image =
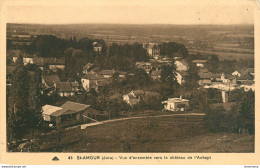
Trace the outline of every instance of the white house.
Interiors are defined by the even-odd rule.
[[[137,104],[142,100],[143,100],[144,96],[144,92],[141,90],[135,90],[137,91],[132,90],[131,92],[127,94],[122,96],[123,97],[123,101],[124,101],[130,105],[131,106],[133,106]]]
[[[238,71],[236,71],[232,72],[232,75],[235,76],[240,77],[241,75],[242,74]]]
[[[188,69],[188,64],[184,61],[179,60],[175,61],[175,63],[177,72],[178,71],[187,71]]]
[[[185,99],[184,98],[183,100],[181,95],[180,98],[168,98],[168,100],[162,102],[162,103],[164,106],[164,110],[171,111],[185,111],[183,110],[189,106],[189,100]]]

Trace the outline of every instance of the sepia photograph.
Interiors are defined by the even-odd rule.
[[[117,1],[81,2],[77,5],[37,4],[26,5],[19,2],[14,5],[6,5],[5,33],[6,43],[5,71],[6,109],[4,118],[6,129],[6,153],[12,153],[167,153],[256,153],[255,98],[255,24],[253,4],[257,5],[257,1],[243,1],[238,5],[214,5],[200,4],[194,5],[174,3],[169,6],[170,1],[147,1],[143,0],[130,3]]]

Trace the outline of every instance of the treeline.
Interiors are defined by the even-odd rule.
[[[231,110],[227,111],[223,106],[215,107],[210,106],[206,104],[204,106],[202,111],[205,112],[206,115],[204,119],[204,124],[205,128],[212,132],[224,132],[245,133],[254,134],[255,132],[255,93],[252,91],[245,92],[241,90],[239,90],[239,97],[236,97],[236,101],[235,105],[232,106]]]
[[[15,69],[12,74],[11,81],[12,86],[8,86],[7,99],[7,128],[8,126],[7,133],[7,140],[9,147],[7,148],[11,149],[13,147],[10,147],[13,143],[15,141],[27,132],[29,134],[35,130],[40,129],[44,130],[45,126],[43,120],[41,110],[42,105],[40,89],[41,79],[41,70],[36,67],[31,75],[28,70],[24,65],[22,56],[19,56],[15,64]]]
[[[167,56],[169,58],[180,57],[184,59],[187,58],[188,55],[188,51],[186,47],[185,46],[185,45],[178,43],[174,42],[171,42],[167,43],[163,43],[159,45],[160,50],[160,54],[164,56]]]
[[[112,46],[109,47],[108,54],[103,56],[102,61],[99,61],[98,63],[102,69],[113,69],[123,71],[128,71],[133,69],[135,65],[135,62],[142,61],[149,61],[149,58],[147,52],[142,46],[142,45],[137,43],[131,44],[119,45],[115,43],[113,43]]]

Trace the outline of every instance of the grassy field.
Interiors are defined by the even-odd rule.
[[[245,59],[244,60],[250,59],[254,59],[254,55],[252,52],[251,54],[245,53],[239,53],[223,52],[213,51],[197,50],[191,50],[193,49],[189,50],[189,53],[196,53],[207,54],[211,55],[209,54],[215,54],[219,56],[217,57],[221,60],[238,60],[243,59],[241,60]]]
[[[254,152],[254,137],[250,135],[243,135],[224,133],[210,133],[205,130],[202,125],[203,116],[188,116],[185,123],[185,116],[176,116],[174,117],[163,117],[153,118],[135,119],[108,123],[87,128],[83,130],[79,128],[76,129],[66,130],[61,139],[55,142],[55,138],[50,136],[45,139],[45,151],[55,151],[58,145],[60,147],[60,151],[65,152]]]

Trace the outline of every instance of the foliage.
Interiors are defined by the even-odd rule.
[[[184,77],[185,82],[184,85],[185,90],[190,91],[198,88],[199,87],[198,82],[199,78],[198,71],[199,71],[197,66],[195,64],[191,64],[190,63],[189,68],[187,71],[187,75],[188,76]]]
[[[220,106],[216,108],[210,108],[208,105],[208,107],[204,109],[204,111],[206,115],[204,118],[204,125],[209,131],[213,132],[217,132],[222,131],[224,130],[223,123],[225,122],[225,118],[224,114],[225,110],[223,106]]]
[[[217,56],[215,55],[211,55],[206,64],[206,67],[210,72],[215,73],[218,71],[219,64],[219,60]]]
[[[29,108],[28,100],[29,88],[29,80],[30,78],[28,72],[24,66],[22,56],[20,55],[17,60],[15,64],[15,69],[12,75],[11,79],[11,83],[10,96],[8,100],[8,106],[7,113],[8,111],[7,118],[7,126],[9,130],[8,132],[11,133],[7,136],[10,136],[10,140],[14,138],[19,133],[16,128],[20,126],[28,123],[29,113],[28,114]]]
[[[162,67],[161,76],[161,81],[167,85],[170,87],[168,88],[173,88],[174,86],[178,86],[177,78],[176,69],[174,62],[173,61],[172,65],[168,66],[164,66]]]
[[[170,58],[179,57],[183,58],[185,59],[188,55],[188,51],[186,47],[185,46],[185,45],[178,43],[174,42],[170,42],[168,43],[163,43],[159,45],[160,50],[160,54],[166,56]]]

